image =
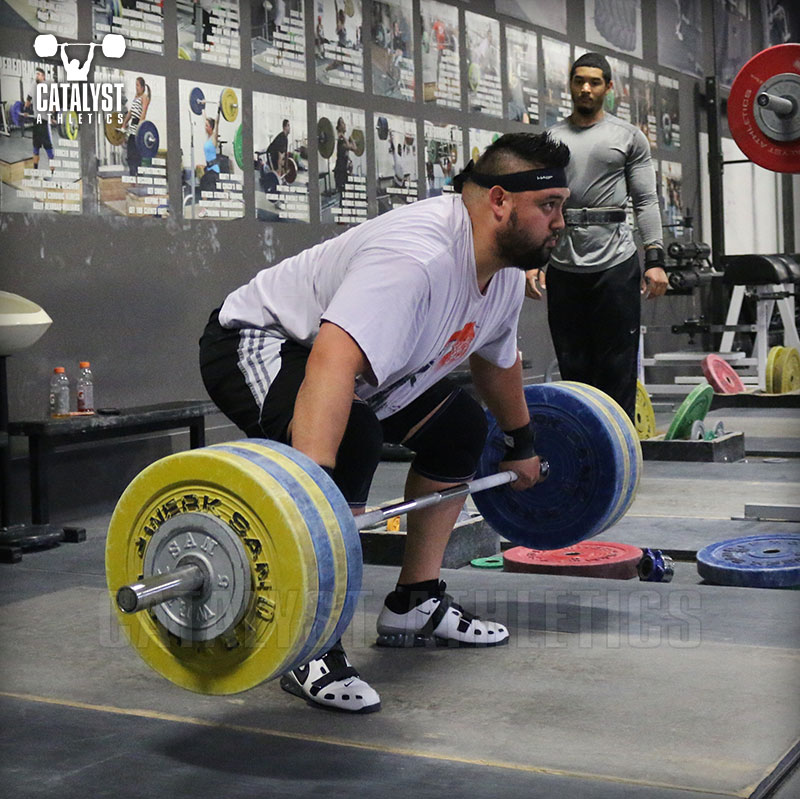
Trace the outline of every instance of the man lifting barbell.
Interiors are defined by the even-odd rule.
[[[468,360],[475,387],[505,433],[505,452],[500,467],[514,468],[517,489],[528,489],[540,479],[540,461],[533,448],[533,431],[523,391],[517,343],[517,322],[524,295],[524,270],[544,264],[564,224],[561,208],[568,195],[564,170],[570,151],[544,134],[510,133],[493,142],[472,170],[457,179],[458,193],[430,199],[389,212],[258,273],[249,283],[232,292],[212,315],[200,342],[200,368],[207,391],[222,411],[248,435],[287,442],[319,464],[331,475],[356,515],[364,509],[384,441],[405,445],[415,453],[405,485],[405,497],[412,498],[460,484],[474,475],[488,425],[481,406],[445,376]],[[460,511],[460,503],[444,503],[409,512],[404,559],[396,588],[387,597],[378,619],[378,644],[389,646],[438,645],[491,646],[506,643],[509,633],[503,625],[475,617],[452,602],[439,578],[444,550]],[[379,710],[380,697],[358,674],[338,641],[326,654],[281,677],[282,688],[316,705],[354,712]]]

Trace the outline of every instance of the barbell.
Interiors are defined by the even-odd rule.
[[[768,48],[753,56],[741,69],[732,83],[727,105],[727,113],[730,132],[739,148],[753,163],[775,172],[800,173],[800,43],[787,43]]]
[[[103,55],[108,58],[121,59],[126,50],[125,38],[121,34],[109,33],[102,38],[101,47]],[[34,51],[39,58],[49,58],[55,55],[59,46],[58,40],[54,34],[40,34],[35,37],[34,44]],[[93,46],[87,43],[62,43],[63,47],[80,46]]]
[[[388,505],[355,517],[333,481],[318,465],[292,447],[259,438],[238,441],[177,453],[151,464],[129,484],[114,510],[108,532],[106,552],[107,580],[120,625],[140,656],[164,677],[187,689],[210,694],[233,694],[283,674],[329,649],[351,622],[361,585],[362,561],[359,531],[391,517],[470,495],[487,522],[513,543],[539,549],[557,549],[596,535],[621,519],[633,500],[641,470],[641,451],[635,429],[623,410],[601,391],[575,382],[527,386],[524,393],[537,434],[537,449],[547,457],[546,479],[527,491],[513,491],[514,471],[497,471],[505,450],[503,434],[492,417],[476,480],[422,497]]]
[[[220,97],[217,103],[205,99],[204,91],[199,87],[195,87],[190,91],[189,102],[190,108],[194,114],[199,115],[203,113],[204,106],[210,103],[218,105],[223,118],[227,121],[232,122],[236,120],[238,116],[238,98],[235,90],[229,87],[225,88],[221,91]]]

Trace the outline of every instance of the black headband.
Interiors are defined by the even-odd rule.
[[[488,174],[475,171],[473,160],[470,160],[465,169],[453,179],[453,185],[456,192],[461,192],[465,182],[469,180],[485,188],[491,188],[496,185],[510,192],[534,191],[555,188],[567,188],[566,171],[560,167],[535,169],[512,173],[497,175]]]

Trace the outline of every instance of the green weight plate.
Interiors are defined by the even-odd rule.
[[[504,564],[503,557],[502,555],[495,555],[493,556],[472,559],[470,563],[473,567],[485,569],[502,569]]]
[[[240,169],[244,169],[243,146],[243,127],[241,124],[238,128],[234,138],[233,147],[235,160]]]
[[[665,440],[686,439],[691,435],[692,422],[697,421],[702,421],[705,417],[709,410],[714,396],[713,388],[705,381],[694,388],[679,407],[665,436]]]

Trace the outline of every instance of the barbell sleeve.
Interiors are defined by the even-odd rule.
[[[355,518],[357,529],[361,530],[387,519],[414,511],[433,506],[447,500],[472,494],[498,486],[513,482],[518,479],[518,475],[512,470],[507,470],[466,483],[460,484],[438,492],[434,492],[417,498],[377,508],[360,515]],[[540,480],[546,479],[549,473],[549,463],[545,460],[540,461]]]
[[[789,98],[765,92],[760,92],[757,97],[757,102],[760,107],[768,109],[780,116],[791,116],[797,109],[797,105]]]
[[[173,571],[146,578],[134,584],[123,586],[117,591],[116,600],[118,607],[125,613],[135,613],[174,598],[194,592],[203,587],[205,576],[203,571],[199,566],[191,564],[177,568]]]

